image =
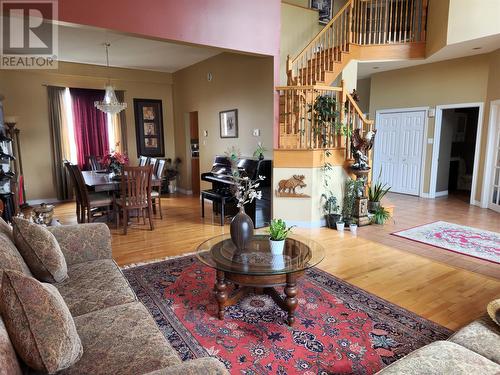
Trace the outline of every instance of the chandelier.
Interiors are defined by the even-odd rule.
[[[127,103],[122,103],[118,101],[113,87],[110,82],[110,78],[108,78],[108,82],[105,88],[105,93],[104,97],[102,101],[95,101],[94,104],[96,108],[106,113],[112,114],[116,114],[127,108]],[[110,46],[110,43],[105,43],[107,68],[109,69],[109,54],[108,50]]]

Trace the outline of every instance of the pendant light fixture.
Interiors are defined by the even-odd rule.
[[[103,100],[94,102],[95,107],[100,110],[106,113],[116,114],[127,108],[127,103],[122,103],[118,101],[110,79],[108,75],[108,82],[105,88],[105,94]],[[104,44],[106,52],[106,63],[109,71],[109,51],[110,43],[106,42]]]

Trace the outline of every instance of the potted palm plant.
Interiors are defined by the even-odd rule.
[[[333,195],[331,191],[329,191],[328,194],[324,193],[322,194],[323,206],[323,210],[325,214],[325,218],[327,227],[331,229],[336,228],[336,223],[340,220],[341,216],[339,213],[339,206],[337,203],[337,198]]]
[[[272,219],[269,229],[269,236],[270,234],[269,240],[271,252],[272,254],[277,255],[282,254],[283,252],[285,241],[287,237],[291,232],[294,226],[287,227],[286,222],[281,219]]]
[[[383,197],[390,191],[391,187],[386,184],[382,184],[381,182],[378,182],[374,184],[373,183],[369,186],[368,193],[368,210],[371,212],[375,212],[381,207],[380,203]]]

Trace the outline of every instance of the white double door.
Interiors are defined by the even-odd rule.
[[[414,195],[419,195],[420,191],[421,179],[423,145],[426,111],[409,111],[407,112],[391,112],[379,114],[376,126],[377,131],[374,146],[373,180],[382,182],[390,186],[392,192]]]

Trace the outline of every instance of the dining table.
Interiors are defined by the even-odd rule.
[[[96,192],[109,192],[118,191],[120,188],[120,181],[113,178],[114,174],[110,173],[106,171],[82,171],[83,178],[86,186],[92,190]],[[161,187],[161,179],[156,177],[157,176],[152,176],[152,187]]]

